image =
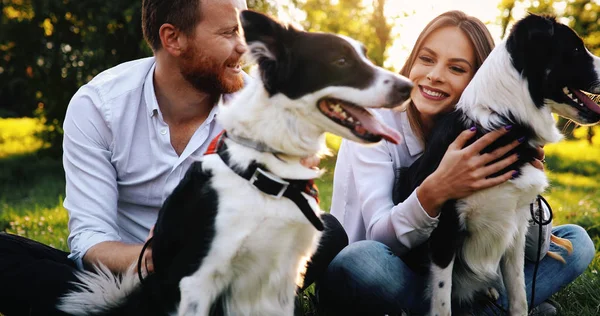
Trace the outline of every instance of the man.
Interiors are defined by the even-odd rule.
[[[242,88],[244,83],[239,59],[246,50],[239,28],[236,11],[246,9],[243,0],[204,1],[198,6],[198,0],[172,1],[147,0],[143,2],[143,27],[144,35],[156,57],[129,62],[113,68],[100,75],[78,91],[69,105],[64,124],[64,164],[67,183],[65,205],[70,214],[68,243],[71,250],[71,257],[81,267],[100,262],[116,272],[124,272],[138,258],[143,242],[155,221],[162,202],[175,187],[193,161],[198,159],[205,151],[210,140],[222,130],[216,122],[217,102],[223,102],[221,95],[234,92]],[[179,4],[180,8],[172,8],[173,3]]]
[[[12,235],[0,235],[0,312],[6,315],[51,315],[60,314],[54,307],[58,298],[73,286],[68,282],[76,280],[74,272],[100,262],[116,273],[126,271],[138,258],[144,242],[149,237],[162,203],[183,177],[191,163],[201,157],[211,141],[222,129],[215,120],[220,102],[225,102],[250,79],[241,71],[241,57],[247,51],[238,21],[238,12],[246,8],[245,0],[143,0],[142,20],[144,36],[154,53],[154,57],[128,62],[107,70],[79,89],[70,102],[64,122],[63,161],[67,184],[64,205],[70,214],[68,243],[71,250],[70,254]],[[325,238],[308,270],[305,285],[309,284],[325,270],[327,263],[348,243],[343,228],[331,217],[325,217]],[[150,256],[146,255],[146,269],[152,271]]]

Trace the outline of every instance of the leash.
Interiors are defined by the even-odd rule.
[[[264,165],[253,162],[244,171],[234,167],[230,164],[230,157],[224,140],[228,137],[225,131],[222,131],[212,142],[204,155],[217,154],[230,169],[243,178],[247,180],[256,188],[262,192],[278,199],[282,197],[286,197],[295,203],[305,216],[318,231],[322,231],[324,227],[322,222],[317,216],[302,193],[306,193],[319,202],[318,194],[318,190],[313,180],[305,180],[283,179],[268,171]]]
[[[535,202],[530,204],[530,211],[533,221],[539,226],[538,237],[538,246],[536,262],[535,261],[533,275],[531,297],[531,301],[529,305],[529,309],[528,314],[532,315],[531,314],[534,307],[535,297],[535,293],[536,281],[541,255],[542,241],[543,227],[551,223],[553,218],[553,213],[552,209],[546,199],[540,195],[538,195]],[[509,312],[501,306],[497,302],[489,300],[497,309],[506,314]],[[549,213],[549,218],[544,221],[542,202],[547,206]],[[534,207],[537,201],[537,213],[538,217],[536,219]]]
[[[141,284],[144,285],[145,279],[143,276],[142,269],[142,263],[145,252],[148,247],[154,238],[154,236],[151,236],[145,243],[138,258],[137,267],[137,271],[139,279]]]
[[[246,170],[240,170],[230,165],[230,159],[224,139],[229,138],[223,130],[219,135],[212,140],[204,155],[217,154],[230,169],[243,178],[247,180],[255,187],[262,192],[277,198],[285,197],[293,201],[299,208],[305,216],[317,230],[323,231],[324,227],[323,222],[318,218],[302,193],[306,193],[319,202],[318,190],[313,180],[302,180],[284,179],[277,176],[268,171],[263,165],[253,162],[250,165]],[[142,271],[142,263],[145,251],[149,246],[153,239],[151,236],[145,243],[138,258],[137,267],[137,271],[140,281],[143,285],[145,280]],[[238,138],[235,142],[247,147],[276,154],[277,152],[264,145],[250,146],[251,141],[246,139]]]
[[[532,284],[531,303],[529,312],[531,312],[534,307],[535,297],[535,291],[536,281],[539,265],[541,254],[542,240],[542,236],[543,232],[542,227],[543,226],[550,224],[553,218],[553,213],[551,208],[548,202],[539,194],[536,200],[538,205],[538,216],[536,219],[534,212],[534,203],[530,203],[530,211],[534,222],[538,224],[539,228],[538,243],[538,248],[536,261],[534,267],[533,277]],[[549,212],[549,218],[544,221],[543,219],[543,215],[542,200],[548,208]]]

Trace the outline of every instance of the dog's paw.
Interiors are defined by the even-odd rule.
[[[178,316],[202,316],[199,312],[199,307],[197,303],[195,302],[183,302],[183,300],[180,304],[178,312]]]
[[[509,310],[509,315],[514,316],[527,316],[528,314],[528,310],[527,303],[523,304],[514,304],[517,306],[511,306]]]
[[[494,302],[498,300],[499,296],[500,296],[498,291],[493,287],[489,287],[487,291],[486,290],[486,295],[490,300],[494,301]]]
[[[451,307],[449,303],[448,302],[438,301],[438,302],[432,304],[431,310],[429,315],[432,316],[451,316]]]
[[[451,311],[449,310],[432,310],[429,316],[451,316]]]
[[[195,279],[190,277],[185,277],[180,282],[180,287],[181,297],[180,301],[177,316],[204,316],[208,314],[208,313],[203,306],[202,300],[198,300],[198,293],[193,290],[195,288],[199,288],[196,284]]]

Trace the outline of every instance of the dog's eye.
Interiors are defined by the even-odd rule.
[[[342,67],[348,65],[348,61],[346,57],[341,57],[337,59],[334,62],[335,65],[338,66]]]

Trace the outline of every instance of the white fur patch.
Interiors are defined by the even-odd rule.
[[[105,266],[101,264],[96,266],[94,272],[87,271],[75,273],[81,282],[77,285],[78,291],[68,293],[60,301],[58,308],[63,311],[70,314],[83,316],[104,311],[119,305],[139,284],[139,280],[133,265],[126,274],[120,277],[115,275]]]
[[[563,138],[556,126],[556,122],[549,107],[545,106],[540,108],[536,107],[530,95],[528,84],[512,65],[511,57],[506,48],[506,42],[504,41],[497,45],[480,68],[464,91],[456,107],[463,110],[470,118],[479,123],[488,130],[502,122],[503,117],[513,117],[519,122],[527,122],[535,132],[536,139],[527,140],[532,144],[536,145],[557,142]]]
[[[452,281],[452,275],[454,264],[454,257],[449,265],[445,268],[438,267],[436,264],[432,264],[430,278],[430,290],[432,294],[431,301],[431,315],[446,316],[451,316],[451,296],[453,284]]]

